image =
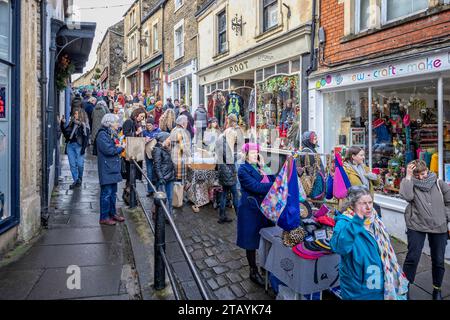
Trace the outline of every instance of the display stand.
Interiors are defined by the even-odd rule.
[[[270,272],[288,287],[296,293],[296,299],[305,295],[334,288],[339,286],[339,274],[340,256],[335,254],[327,255],[315,260],[309,260],[303,259],[294,253],[291,248],[284,246],[282,239],[282,229],[278,227],[265,228],[260,231],[261,238],[260,243],[260,247],[258,251],[260,264],[266,271],[266,291],[268,288],[268,272]]]

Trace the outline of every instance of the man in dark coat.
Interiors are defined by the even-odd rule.
[[[194,119],[191,114],[188,110],[188,108],[186,105],[182,105],[180,109],[180,115],[185,115],[188,119],[188,124],[186,129],[190,134],[191,138],[191,142],[193,139],[195,134],[194,130],[194,126],[195,122]]]

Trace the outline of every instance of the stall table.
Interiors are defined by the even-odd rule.
[[[209,193],[210,189],[218,186],[218,172],[214,169],[201,169],[189,167],[187,174],[187,191],[188,199],[197,207],[201,207],[206,205],[210,202]]]
[[[315,260],[307,260],[300,257],[293,252],[291,248],[287,247],[283,244],[282,235],[283,230],[278,227],[265,228],[260,231],[261,238],[260,242],[259,255],[260,264],[266,271],[266,291],[268,284],[268,272],[270,272],[282,282],[296,293],[296,300],[300,295],[302,296],[329,289],[339,286],[339,272],[340,256],[335,254],[327,255]]]

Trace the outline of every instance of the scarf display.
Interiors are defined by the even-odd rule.
[[[424,192],[429,192],[434,185],[436,184],[437,180],[437,176],[435,173],[431,172],[430,171],[426,179],[421,180],[414,178],[412,178],[412,179],[414,186]]]
[[[366,218],[364,222],[364,227],[375,240],[377,244],[382,262],[384,274],[384,300],[407,300],[408,284],[409,282],[406,277],[399,264],[389,237],[388,233],[384,224],[374,209],[370,218]],[[355,214],[350,208],[344,214],[349,217],[353,218]]]

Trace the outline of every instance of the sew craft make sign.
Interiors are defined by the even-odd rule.
[[[310,82],[310,89],[326,89],[371,82],[398,78],[415,75],[421,75],[441,71],[450,70],[450,51],[424,57],[419,59],[396,62],[389,64],[381,65],[377,67],[357,70],[347,71],[341,73],[329,74]]]

